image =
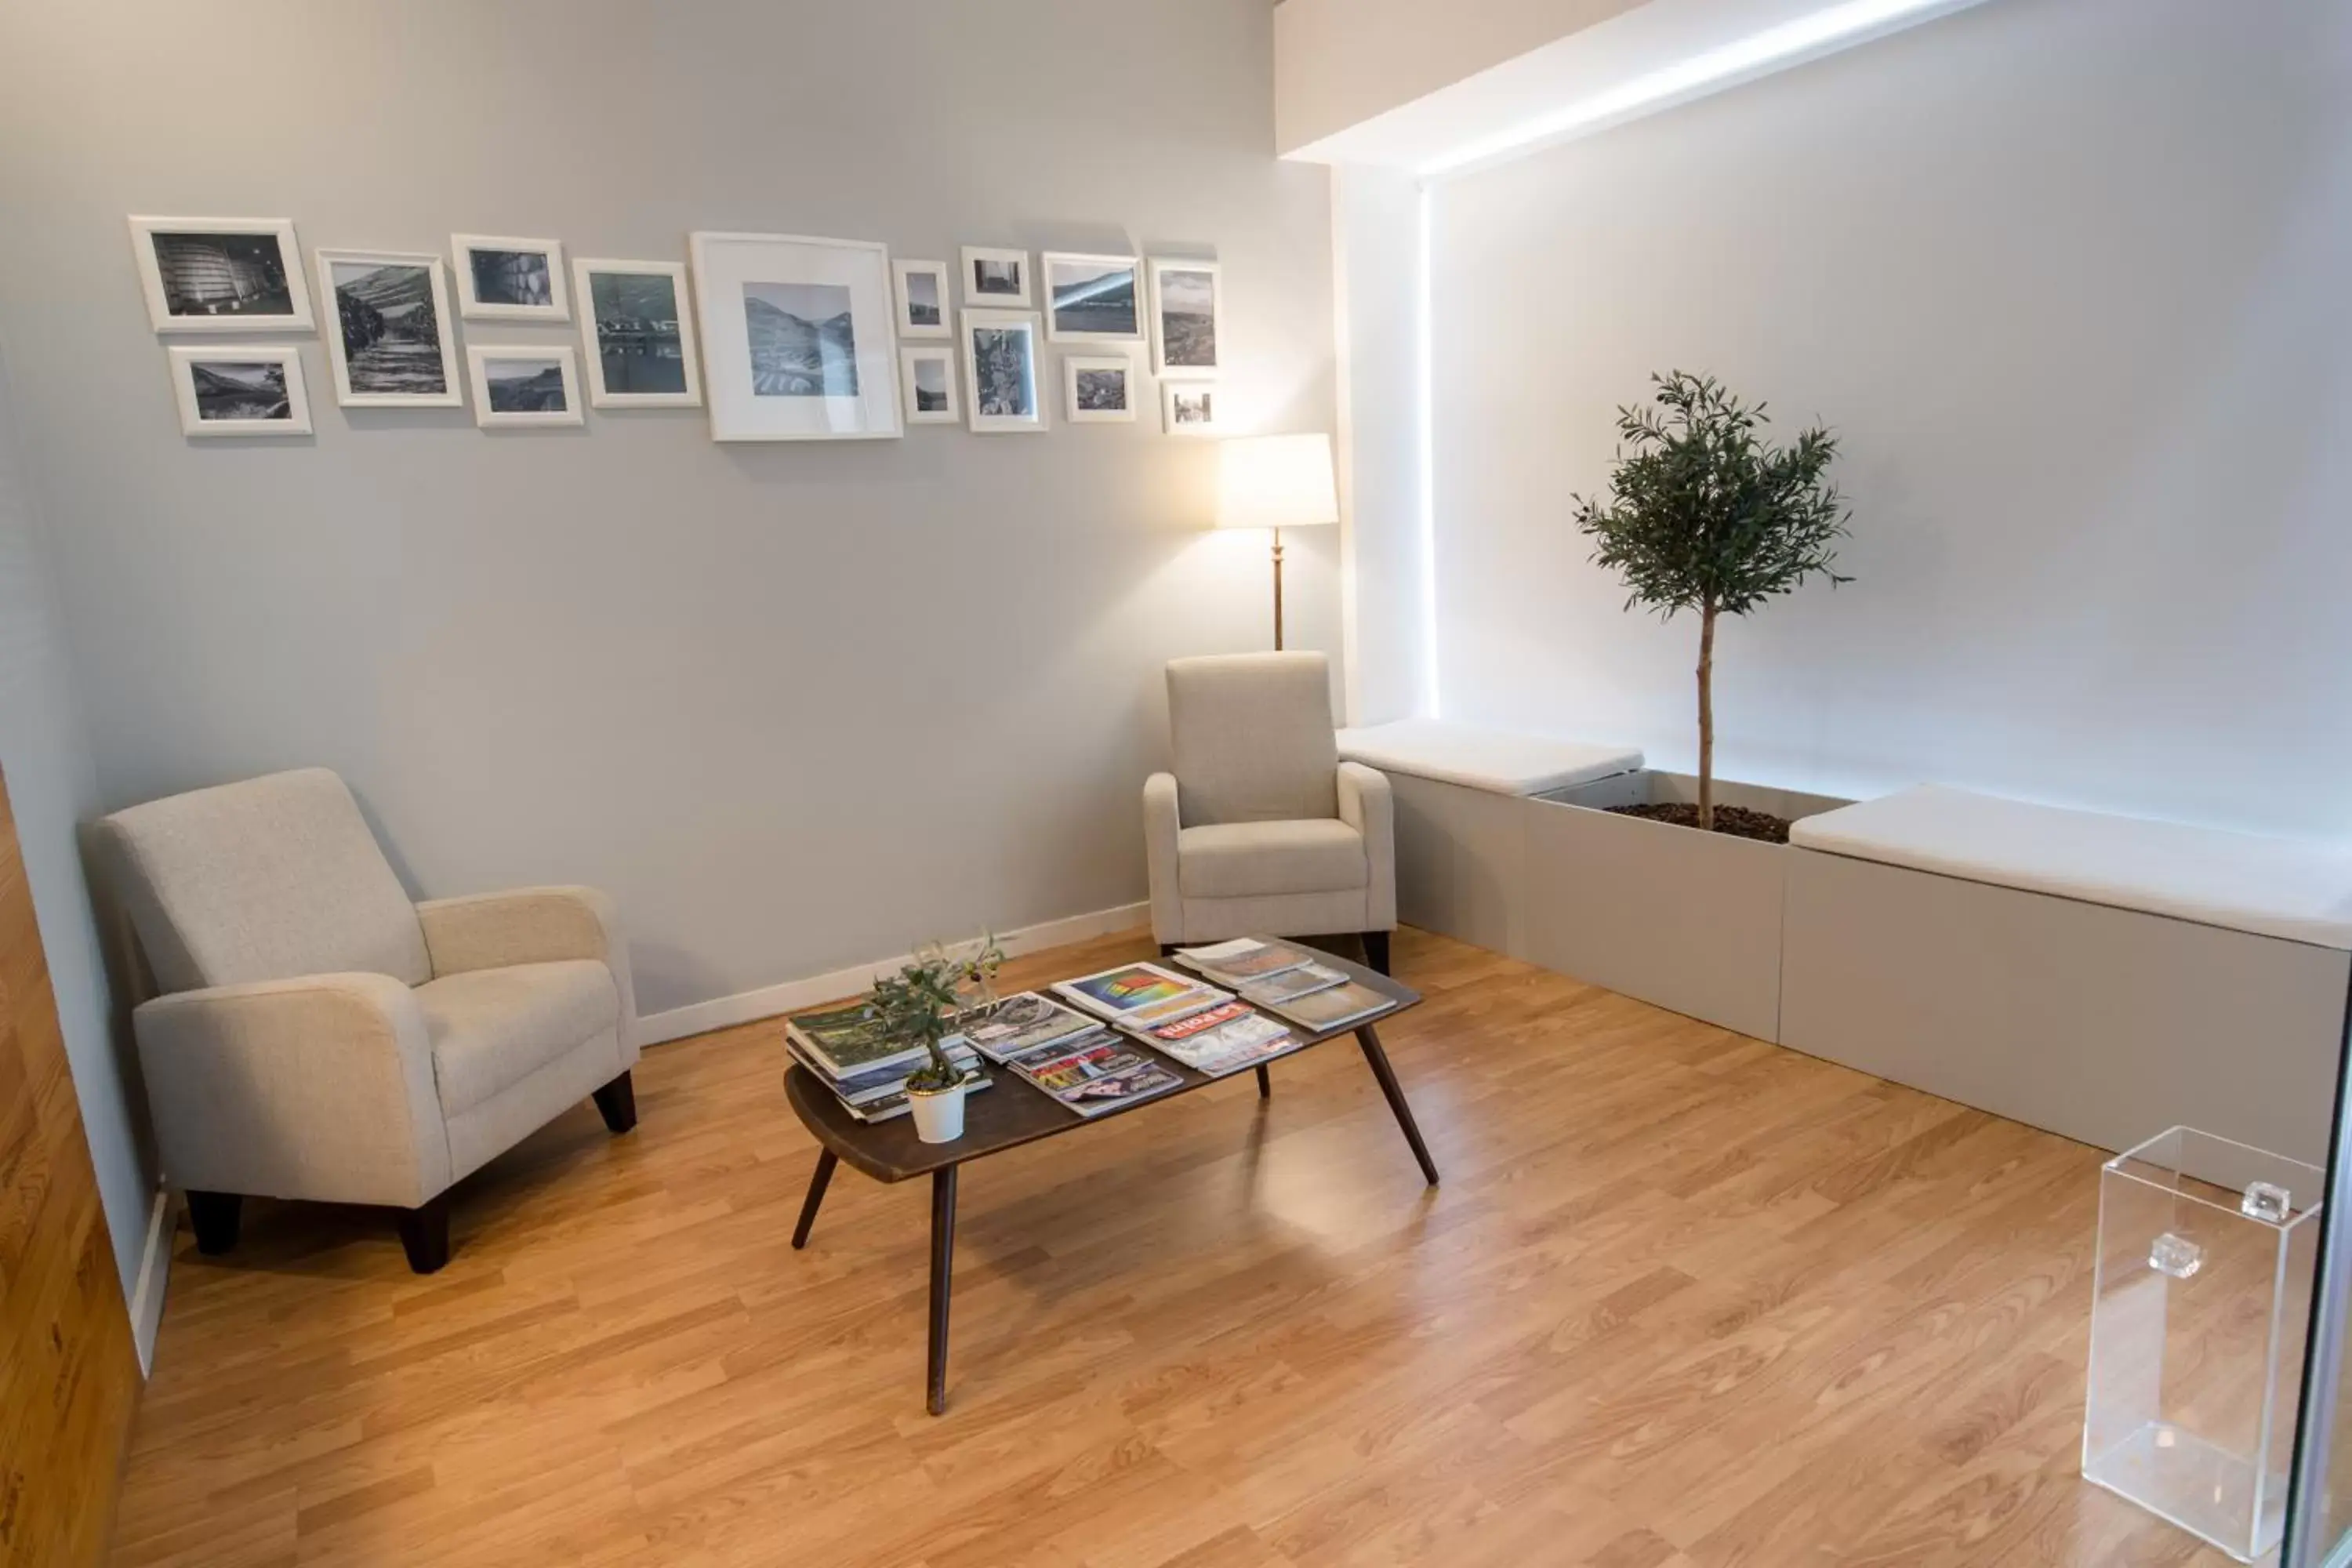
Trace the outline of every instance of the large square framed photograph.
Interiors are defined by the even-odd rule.
[[[314,253],[321,295],[333,313],[326,335],[338,403],[346,407],[462,406],[464,398],[457,378],[453,326],[442,258],[436,255],[320,248]]]
[[[1154,258],[1150,262],[1153,319],[1152,339],[1155,370],[1161,377],[1213,376],[1221,370],[1222,309],[1220,268],[1215,261]]]
[[[693,407],[701,405],[701,381],[695,337],[687,310],[688,295],[685,266],[676,263],[576,258],[572,267],[582,321],[591,405],[600,408]]]
[[[314,323],[293,225],[286,219],[176,218],[133,216],[128,219],[143,294],[155,331],[248,332],[278,330],[310,330]]]
[[[949,313],[951,307],[950,268],[941,261],[901,259],[893,262],[898,334],[906,339],[952,339],[954,334]]]
[[[1139,341],[1144,334],[1143,292],[1140,265],[1138,258],[1050,252],[1041,256],[1049,341],[1058,343],[1123,342]]]
[[[964,246],[961,249],[963,291],[967,307],[999,309],[1028,309],[1032,304],[1030,261],[1027,250]]]
[[[467,319],[562,322],[570,319],[561,243],[549,240],[453,234],[451,241],[462,314]]]
[[[576,426],[583,423],[573,352],[570,346],[468,344],[467,356],[477,424],[485,428]]]
[[[169,363],[184,435],[202,438],[307,436],[312,429],[299,345],[176,346],[169,350]]]
[[[1071,423],[1133,422],[1136,418],[1136,380],[1133,359],[1128,354],[1064,355],[1066,418]]]
[[[1040,372],[1040,321],[1037,312],[967,310],[962,314],[965,359],[968,427],[977,433],[1043,431],[1047,426]]]
[[[902,436],[890,270],[886,247],[874,242],[778,235],[697,232],[689,237],[712,436],[718,441],[880,438]]]
[[[962,416],[958,395],[955,353],[951,343],[901,348],[901,380],[905,396],[905,414],[908,425],[961,423]]]

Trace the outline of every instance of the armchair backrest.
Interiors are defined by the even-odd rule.
[[[1307,818],[1329,818],[1338,816],[1336,738],[1331,715],[1327,659],[1318,652],[1276,652],[1181,658],[1169,662],[1166,674],[1180,818],[1188,826]]]
[[[326,769],[305,769],[192,792],[126,809],[101,820],[99,836],[142,950],[160,987],[166,993],[334,972],[379,972],[415,986],[432,977],[419,918],[340,777]]]

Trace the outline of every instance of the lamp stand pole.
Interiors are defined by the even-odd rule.
[[[1282,578],[1283,549],[1279,527],[1272,529],[1273,594],[1274,614],[1274,647],[1276,651],[1283,651],[1283,582]]]

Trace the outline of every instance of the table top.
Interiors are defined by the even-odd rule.
[[[877,1180],[897,1183],[1042,1139],[1076,1131],[1172,1100],[1218,1080],[1154,1051],[1153,1059],[1177,1072],[1184,1081],[1178,1088],[1092,1117],[1082,1117],[1003,1066],[985,1063],[992,1086],[967,1097],[965,1135],[950,1143],[927,1144],[917,1136],[911,1113],[869,1124],[852,1116],[826,1085],[796,1061],[787,1070],[784,1081],[788,1100],[811,1134],[842,1161]],[[1315,948],[1316,961],[1346,973],[1349,978],[1395,1001],[1398,1005],[1362,1022],[1313,1034],[1297,1034],[1296,1046],[1265,1061],[1271,1063],[1364,1027],[1383,1023],[1422,1000],[1418,993],[1367,967]]]

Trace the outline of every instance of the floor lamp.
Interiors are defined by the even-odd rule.
[[[1232,438],[1222,442],[1217,525],[1222,528],[1264,528],[1272,531],[1275,649],[1283,649],[1282,528],[1336,524],[1339,515],[1331,444],[1328,435],[1318,434]]]

